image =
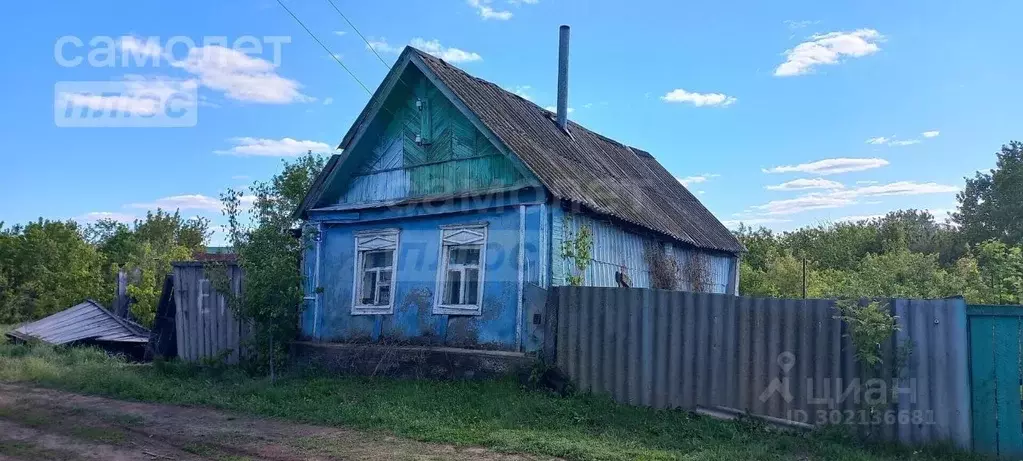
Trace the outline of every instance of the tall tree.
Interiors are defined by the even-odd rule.
[[[301,253],[315,236],[315,228],[304,230],[302,238],[296,238],[292,231],[301,223],[293,218],[293,214],[326,162],[324,158],[310,153],[291,162],[285,162],[282,171],[266,182],[257,182],[250,188],[256,197],[248,220],[243,220],[241,202],[243,197],[240,192],[229,189],[222,197],[230,228],[229,237],[238,255],[238,262],[245,274],[242,284],[240,296],[235,295],[224,270],[218,270],[218,263],[210,263],[207,269],[214,287],[227,298],[233,310],[242,318],[252,321],[255,326],[252,363],[263,370],[267,364],[272,378],[274,364],[286,355],[286,346],[297,334],[298,320],[302,299]]]
[[[23,226],[16,226],[0,231],[0,323],[11,323],[34,319],[60,311],[97,294],[102,286],[100,271],[102,259],[94,247],[85,241],[83,230],[75,221],[50,221],[41,219]]]
[[[103,257],[104,290],[97,296],[105,303],[112,301],[116,279],[116,273],[121,269],[128,271],[130,275],[128,293],[134,300],[131,311],[133,318],[147,325],[153,321],[164,278],[171,272],[171,261],[191,259],[194,253],[203,249],[209,236],[209,221],[204,218],[183,219],[178,211],[172,213],[158,209],[148,212],[144,219],[136,219],[131,226],[109,220],[102,220],[89,226],[86,235]]]
[[[957,195],[958,209],[952,217],[969,243],[975,245],[990,239],[995,239],[1011,245],[1023,244],[1023,142],[1011,141],[997,153],[996,167],[987,173],[977,172],[974,178],[966,178],[966,188]]]

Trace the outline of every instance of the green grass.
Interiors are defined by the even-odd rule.
[[[272,385],[265,379],[250,379],[237,370],[204,371],[179,364],[131,365],[109,358],[95,350],[0,344],[0,381],[21,382],[79,392],[140,401],[206,406],[306,423],[338,426],[394,434],[422,441],[490,447],[496,450],[587,460],[684,459],[744,460],[759,459],[895,460],[900,459],[975,459],[967,454],[940,447],[910,449],[888,445],[865,444],[833,434],[795,434],[770,431],[757,424],[721,421],[676,410],[655,410],[619,405],[601,396],[556,397],[542,392],[523,390],[513,381],[459,382],[414,381],[356,377],[287,377]]]

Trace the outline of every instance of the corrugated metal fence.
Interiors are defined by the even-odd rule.
[[[176,312],[175,317],[178,357],[186,361],[198,361],[204,359],[220,359],[231,364],[237,363],[244,352],[243,347],[249,331],[246,325],[238,321],[229,307],[224,296],[217,293],[207,276],[202,262],[175,262],[173,266]],[[236,293],[240,291],[242,275],[241,269],[235,264],[226,264],[228,276]]]
[[[870,381],[856,360],[846,324],[838,319],[833,300],[797,300],[621,288],[553,287],[548,306],[556,343],[545,346],[555,352],[556,364],[570,376],[582,392],[607,393],[619,402],[661,408],[680,408],[730,414],[746,413],[782,422],[807,425],[847,424],[907,443],[920,443],[947,440],[966,448],[970,446],[970,400],[967,363],[965,302],[960,298],[937,300],[888,300],[899,319],[900,331],[882,349],[886,364],[879,378]],[[906,364],[896,372],[893,362]]]

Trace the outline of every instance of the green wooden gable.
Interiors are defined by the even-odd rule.
[[[415,65],[406,67],[360,140],[348,149],[340,174],[333,179],[334,198],[325,204],[340,205],[355,205],[423,198],[501,191],[536,182],[527,170],[493,144]]]

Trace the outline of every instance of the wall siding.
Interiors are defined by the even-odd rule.
[[[364,141],[353,147],[352,157],[361,161],[337,203],[347,205],[498,189],[524,183],[525,179],[510,159],[504,156],[451,102],[416,69],[410,68],[402,78],[401,87],[393,92],[380,116],[388,120],[383,126],[368,134]],[[423,102],[422,109],[416,106],[417,99]],[[423,142],[416,144],[417,135]]]
[[[649,236],[631,232],[609,220],[596,218],[586,214],[568,212],[560,209],[552,217],[552,286],[567,286],[567,276],[572,273],[574,261],[562,257],[562,245],[566,239],[577,234],[583,226],[589,227],[593,237],[593,260],[585,273],[584,286],[605,287],[618,287],[615,275],[624,266],[632,282],[632,287],[648,289],[651,285],[650,272],[645,256],[645,249],[648,244],[660,244],[660,240]],[[709,263],[710,277],[710,293],[724,293],[728,291],[732,267],[735,263],[735,256],[725,256],[715,252],[705,252]],[[668,245],[668,253],[683,260],[688,253],[702,250],[674,245]]]

